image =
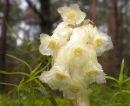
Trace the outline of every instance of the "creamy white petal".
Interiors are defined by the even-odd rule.
[[[83,67],[85,65],[86,61],[92,60],[91,59],[96,61],[97,59],[95,48],[92,47],[94,46],[89,45],[85,45],[81,43],[75,42],[76,43],[71,43],[69,44],[68,42],[68,45],[65,45],[68,47],[68,51],[66,55],[66,59],[71,62],[69,63],[72,65],[79,65]]]
[[[84,82],[85,81],[80,80],[76,80],[75,78],[75,80],[71,79],[73,80],[70,80],[70,85],[61,91],[63,91],[63,95],[65,99],[66,98],[72,100],[76,98],[79,93],[87,94],[91,92],[89,88],[88,90],[87,87]]]
[[[83,21],[86,16],[86,14],[80,10],[79,6],[76,4],[74,4],[69,7],[62,7],[58,8],[58,12],[60,13],[62,18],[63,18],[63,21],[65,21],[75,24],[79,24]]]
[[[61,66],[65,66],[67,69],[69,65],[69,61],[66,59],[66,55],[68,51],[68,46],[65,45],[61,47],[58,53],[55,58],[55,64],[57,64]]]
[[[50,55],[54,56],[57,55],[58,52],[60,48],[61,47],[65,44],[67,43],[67,39],[66,41],[63,37],[58,36],[60,37],[52,37],[46,34],[41,34],[40,37],[41,43],[39,49],[40,53],[44,55]]]
[[[88,33],[90,40],[91,38],[91,41],[97,36],[99,35],[99,32],[96,26],[94,26],[91,24],[89,23],[92,21],[88,20],[86,20],[88,21],[84,23],[81,27],[86,30],[89,34]],[[90,41],[90,43],[91,43],[91,42]]]
[[[92,25],[91,23],[90,25],[90,20],[86,20],[88,21],[84,23],[82,27],[83,28],[88,32],[89,40],[90,41],[89,44],[94,45],[92,46],[96,47],[97,56],[103,55],[101,54],[106,50],[112,49],[113,47],[113,45],[110,37],[107,35],[98,31],[97,27]]]
[[[78,106],[90,106],[90,102],[88,94],[84,94],[80,93],[81,94],[78,94],[76,101]]]
[[[105,77],[106,74],[104,73],[100,64],[96,62],[92,62],[92,66],[90,62],[90,65],[88,64],[85,69],[85,66],[83,70],[87,72],[86,73],[85,77],[86,83],[90,83],[90,84],[94,82],[101,83],[105,83],[106,82]]]
[[[54,33],[56,33],[66,27],[69,27],[67,26],[71,23],[65,21],[60,23],[59,24],[53,32]]]
[[[53,33],[52,37],[56,38],[60,37],[58,38],[64,39],[64,41],[68,41],[69,40],[71,35],[72,35],[72,31],[73,31],[71,27],[67,26],[59,30],[58,28],[55,32],[56,33]]]
[[[97,54],[98,56],[103,55],[101,54],[105,51],[113,48],[112,40],[111,40],[110,36],[107,35],[103,33],[100,33],[100,37],[98,38],[99,37],[95,38],[95,43],[97,39],[101,39],[102,40],[102,44],[98,46],[97,44],[97,50],[96,48]]]
[[[67,86],[68,86],[70,79],[70,77],[68,73],[66,72],[64,72],[64,68],[59,66],[56,66],[52,67],[53,68],[49,71],[42,71],[44,72],[40,75],[39,80],[40,80],[45,83],[49,85],[52,89],[60,89],[58,90],[65,88]]]
[[[45,55],[49,55],[53,54],[53,49],[52,51],[49,47],[49,42],[52,40],[50,36],[46,34],[41,34],[40,37],[41,44],[40,45],[39,50],[41,54]]]
[[[89,41],[89,37],[88,33],[84,28],[78,27],[73,29],[73,33],[71,37],[70,38],[71,42],[81,42],[85,44],[87,44]]]

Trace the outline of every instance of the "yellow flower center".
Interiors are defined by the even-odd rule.
[[[77,56],[81,56],[83,51],[82,50],[81,48],[77,48],[74,50],[74,54]]]
[[[58,73],[57,72],[56,77],[57,79],[62,80],[65,78],[65,75]]]
[[[75,93],[79,91],[79,88],[76,86],[71,86],[70,90]]]
[[[99,46],[101,46],[103,42],[102,43],[102,39],[96,39],[96,44]]]
[[[70,13],[69,11],[68,18],[72,18],[71,19],[75,17],[76,15],[76,13],[72,11]]]
[[[94,70],[92,71],[91,71],[87,73],[90,78],[94,77],[95,75],[96,77],[97,72],[98,71]]]
[[[55,48],[56,46],[56,42],[52,40],[52,41],[49,42],[49,47],[51,48]]]

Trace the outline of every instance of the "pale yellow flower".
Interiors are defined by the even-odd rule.
[[[66,60],[70,61],[69,62],[69,64],[74,65],[76,65],[85,66],[86,62],[87,61],[91,61],[92,60],[96,61],[97,60],[96,56],[97,58],[96,52],[94,47],[88,44],[89,45],[84,45],[84,43],[79,43],[77,42],[71,43],[71,41],[66,45],[68,49],[68,50],[66,54]]]
[[[61,22],[53,32],[53,35],[51,36],[56,37],[60,37],[60,36],[65,40],[69,41],[70,40],[70,36],[71,36],[73,31],[72,27],[69,27],[69,24],[71,23],[67,22]]]
[[[64,71],[66,69],[64,67],[58,66],[53,66],[50,71],[42,71],[44,72],[40,75],[39,79],[43,82],[46,83],[53,89],[60,89],[58,90],[63,89],[67,86],[68,86],[70,79],[69,73],[68,73]]]
[[[78,27],[73,29],[73,33],[70,38],[71,42],[78,42],[86,44],[88,44],[89,40],[90,40],[89,36],[87,32],[84,28]]]
[[[90,39],[91,39],[92,42],[93,38],[94,38],[99,35],[99,32],[96,26],[94,26],[91,24],[89,23],[91,22],[88,18],[81,27],[87,31]],[[90,43],[91,43],[91,42],[90,41]]]
[[[88,94],[92,92],[92,91],[93,90],[89,89],[89,85],[95,82],[99,84],[102,83],[106,83],[105,74],[102,69],[102,66],[98,63],[97,56],[99,56],[106,50],[112,49],[113,45],[111,39],[108,35],[105,34],[98,31],[98,29],[95,24],[91,21],[89,19],[85,20],[84,19],[86,15],[80,10],[78,5],[74,4],[69,7],[62,7],[58,9],[58,11],[63,19],[63,23],[62,21],[53,32],[52,36],[50,36],[46,34],[41,34],[40,37],[41,44],[39,49],[42,54],[45,55],[50,55],[53,57],[52,62],[52,67],[49,71],[45,71],[40,75],[39,80],[40,80],[44,83],[48,84],[52,89],[57,89],[63,92],[64,99],[65,98],[73,101],[74,105],[75,106],[90,106],[88,96]]]
[[[87,21],[83,24],[82,28],[86,30],[88,32],[89,44],[93,45],[96,49],[97,55],[98,56],[102,55],[102,53],[106,50],[112,49],[113,47],[113,45],[110,37],[107,35],[98,31],[97,27],[92,25],[91,23],[90,25],[90,20],[85,20]]]
[[[79,6],[76,4],[74,4],[69,7],[64,7],[58,8],[58,12],[59,12],[63,20],[64,21],[65,21],[75,24],[79,24],[83,21],[86,16],[86,14],[80,10]]]
[[[103,33],[100,33],[100,36],[95,37],[94,41],[96,46],[97,46],[96,52],[97,50],[97,56],[103,55],[101,54],[105,51],[113,48],[113,44],[111,40],[110,36],[107,35]]]
[[[83,68],[83,71],[86,71],[85,79],[86,81],[87,82],[91,84],[91,83],[96,82],[100,84],[101,83],[105,83],[106,82],[105,77],[106,74],[104,73],[101,66],[98,62],[91,61],[86,65],[87,66]]]
[[[40,45],[39,50],[41,54],[46,55],[50,55],[55,56],[58,52],[58,51],[62,45],[63,46],[65,43],[66,45],[67,40],[63,39],[65,38],[59,37],[50,37],[49,35],[45,34],[41,34],[40,37],[41,44]]]
[[[84,94],[88,94],[92,92],[92,90],[88,89],[84,81],[76,80],[72,80],[74,79],[70,80],[69,85],[62,90],[63,92],[64,99],[65,98],[71,100],[73,100],[78,97],[76,96],[81,93]]]
[[[70,62],[68,62],[70,61],[66,59],[66,55],[68,51],[68,47],[66,46],[67,44],[63,46],[62,46],[55,57],[55,63],[54,64],[62,66],[68,67]]]

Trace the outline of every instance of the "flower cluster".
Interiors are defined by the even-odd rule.
[[[91,89],[89,89],[89,85],[94,82],[99,83],[104,83],[106,82],[105,78],[105,74],[102,69],[102,67],[98,62],[97,57],[101,55],[105,50],[110,50],[113,46],[113,45],[109,36],[103,33],[99,32],[97,28],[93,22],[88,19],[84,20],[86,16],[86,14],[80,10],[78,5],[74,4],[69,7],[62,7],[57,10],[60,14],[63,20],[57,27],[53,32],[52,36],[50,36],[46,34],[41,34],[40,36],[41,44],[39,49],[41,54],[46,55],[51,55],[52,57],[52,67],[49,71],[45,71],[41,74],[39,78],[42,82],[46,83],[53,89],[58,89],[63,92],[63,96],[67,99],[76,101],[75,103],[79,106],[89,106],[88,98],[87,96],[91,91]]]

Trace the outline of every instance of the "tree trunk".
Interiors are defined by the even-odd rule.
[[[5,0],[4,3],[4,8],[3,13],[4,13],[2,25],[2,32],[0,42],[0,70],[4,70],[5,72],[6,68],[5,67],[6,63],[5,59],[6,53],[6,32],[7,30],[6,23],[8,20],[9,5],[9,0]],[[4,82],[5,80],[5,75],[1,74],[0,75],[0,82]],[[0,90],[3,91],[5,87],[4,85],[0,85]]]
[[[36,13],[40,20],[41,32],[44,33],[50,34],[50,33],[52,26],[53,22],[59,18],[57,17],[51,17],[50,14],[51,16],[50,11],[50,0],[39,0],[39,1],[41,5],[40,11],[36,8],[35,7],[30,1],[31,0],[26,0],[26,1],[28,4],[31,9],[32,7],[32,10]]]
[[[50,34],[50,30],[52,26],[50,14],[50,0],[40,0],[41,8],[41,12],[43,19],[41,21],[41,31],[44,33]]]
[[[109,35],[111,36],[114,47],[108,55],[107,53],[107,55],[104,60],[105,60],[105,64],[104,69],[105,71],[112,74],[116,76],[118,74],[120,67],[120,62],[119,53],[120,53],[118,45],[118,27],[117,18],[118,20],[117,15],[117,9],[116,4],[117,0],[110,0],[110,8],[109,6],[110,10],[109,23]],[[111,55],[110,57],[110,53],[112,53]],[[110,72],[111,71],[113,72]]]

